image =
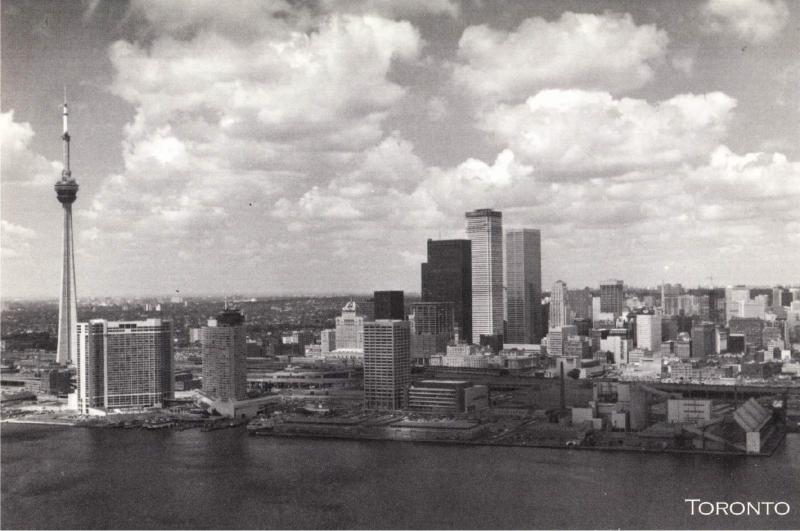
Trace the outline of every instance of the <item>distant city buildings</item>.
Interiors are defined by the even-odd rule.
[[[554,284],[551,290],[549,309],[549,326],[550,330],[556,329],[569,324],[568,292],[566,283],[558,279]]]
[[[541,237],[539,229],[514,229],[506,232],[507,310],[507,334],[505,341],[511,343],[523,343],[527,344],[540,342],[542,332],[541,299]]]
[[[472,343],[481,344],[481,335],[502,337],[504,329],[503,255],[502,213],[489,209],[481,209],[466,213],[467,226],[466,231],[471,242],[472,296]]]
[[[217,401],[241,401],[247,397],[246,340],[244,326],[244,315],[237,309],[226,309],[215,318],[209,320],[207,326],[202,328],[203,382],[203,391],[208,398]]]
[[[564,349],[567,339],[577,335],[577,330],[575,326],[571,325],[566,325],[555,328],[551,328],[548,333],[547,340],[547,354],[553,356],[560,356],[564,355]]]
[[[427,262],[421,265],[421,294],[423,302],[447,302],[452,303],[455,326],[458,328],[460,337],[472,340],[472,271],[471,240],[433,240],[429,239],[427,243]]]
[[[411,382],[410,373],[410,326],[408,321],[394,320],[376,320],[378,321],[364,323],[364,410],[397,410],[405,408],[408,388]]]
[[[730,319],[729,324],[729,328],[731,336],[735,334],[744,336],[745,348],[754,349],[758,349],[762,347],[764,320],[757,318],[739,318],[735,317]],[[729,337],[729,349],[730,347],[730,335]]]
[[[326,354],[336,349],[336,329],[323,329],[320,335],[320,339],[321,353]]]
[[[160,405],[173,397],[173,367],[172,322],[159,319],[150,319],[143,321],[110,321],[97,319],[77,325],[77,338],[79,347],[76,367],[77,371],[77,410],[83,414],[106,413],[114,410],[138,409]]]

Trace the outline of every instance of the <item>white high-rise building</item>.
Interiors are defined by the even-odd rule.
[[[335,319],[336,328],[335,331],[335,345],[336,349],[355,350],[363,350],[364,317],[358,314],[358,307],[354,301],[350,301],[343,307],[341,316]]]
[[[202,328],[201,339],[203,359],[202,375],[203,379],[203,391],[206,396],[216,401],[239,401],[247,398],[246,338],[244,324],[244,316],[239,310],[227,308],[214,319],[209,319],[206,326]]]
[[[77,323],[77,404],[79,413],[90,414],[94,410],[135,409],[162,405],[164,401],[173,398],[173,364],[172,322],[159,319],[149,319],[145,321],[118,322],[95,319],[85,323]]]
[[[567,284],[559,280],[554,283],[551,291],[549,313],[549,322],[548,326],[550,330],[557,329],[568,324],[569,311],[568,304],[568,295]]]
[[[660,351],[662,328],[662,316],[654,314],[637,314],[635,319],[636,321],[636,348],[647,350],[655,352]]]
[[[502,335],[504,330],[503,260],[502,223],[502,213],[489,209],[481,209],[466,213],[467,227],[466,226],[467,237],[471,240],[472,290],[472,341],[476,344],[480,343],[480,335]]]
[[[509,343],[540,343],[542,329],[541,294],[541,237],[539,229],[515,229],[506,232],[507,320],[507,336],[504,340]]]

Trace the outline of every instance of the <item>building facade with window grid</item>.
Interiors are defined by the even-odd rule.
[[[392,320],[376,320],[378,321],[364,323],[364,410],[394,410],[403,409],[406,405],[406,396],[410,381],[410,327],[408,321]]]
[[[174,395],[173,372],[173,330],[171,321],[156,319],[149,319],[145,321],[117,322],[99,319],[78,324],[77,394],[79,412],[86,414],[89,408],[120,409],[136,409],[162,405],[165,400],[172,399]]]
[[[247,398],[247,375],[246,336],[244,326],[244,317],[240,311],[235,309],[226,309],[214,319],[209,320],[207,326],[203,327],[201,335],[203,362],[203,392],[211,399],[224,401],[239,401]]]

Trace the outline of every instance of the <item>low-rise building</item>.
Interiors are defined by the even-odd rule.
[[[471,381],[453,380],[423,380],[414,384],[409,388],[408,409],[416,411],[429,412],[446,412],[465,413],[483,410],[489,407],[488,398],[488,387],[481,385],[474,385]]]

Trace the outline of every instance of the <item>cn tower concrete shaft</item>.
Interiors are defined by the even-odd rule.
[[[69,165],[69,145],[70,137],[68,131],[68,107],[65,99],[63,110],[63,119],[64,131],[62,137],[64,144],[64,167],[61,178],[54,186],[58,200],[61,204],[64,212],[63,231],[63,249],[61,287],[59,307],[57,362],[62,365],[77,362],[77,306],[72,218],[72,204],[76,199],[79,186],[72,177]]]

